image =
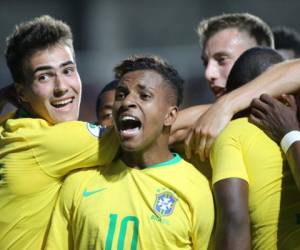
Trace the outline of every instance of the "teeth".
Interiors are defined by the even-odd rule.
[[[56,106],[62,105],[65,105],[71,102],[72,102],[72,98],[64,100],[53,102],[51,103]]]
[[[123,116],[122,118],[121,116],[121,121],[134,120],[134,121],[137,119],[131,116]]]

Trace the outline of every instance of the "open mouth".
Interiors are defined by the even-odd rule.
[[[73,103],[74,98],[66,98],[68,99],[60,100],[56,100],[51,102],[51,105],[56,108],[62,108],[68,105],[68,104]]]
[[[141,128],[142,124],[138,118],[131,116],[127,115],[125,116],[120,116],[119,119],[118,124],[118,128],[122,137],[131,137],[137,135],[137,134]]]

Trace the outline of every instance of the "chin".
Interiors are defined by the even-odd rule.
[[[64,116],[62,117],[55,117],[52,119],[54,124],[64,122],[70,121],[74,121],[78,120],[78,116]]]
[[[130,142],[126,142],[122,141],[120,145],[123,151],[132,152],[136,152],[141,150],[142,149],[142,145],[141,145],[134,143]]]

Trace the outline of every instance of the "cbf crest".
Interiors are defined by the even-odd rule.
[[[177,200],[174,195],[174,194],[168,191],[166,191],[156,195],[156,199],[154,205],[154,209],[158,216],[168,216],[172,214],[176,204]]]

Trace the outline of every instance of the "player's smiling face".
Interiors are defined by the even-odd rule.
[[[169,113],[172,108],[168,100],[168,94],[169,88],[160,74],[152,70],[137,70],[125,74],[120,80],[119,85],[116,89],[115,104],[114,103],[113,114],[115,127],[119,136],[123,150],[128,151],[144,151],[151,148],[154,149],[155,147],[159,148],[159,142],[165,126],[170,126],[168,118]]]
[[[77,120],[79,115],[79,109],[81,97],[81,81],[77,69],[72,51],[67,45],[58,44],[51,47],[35,52],[26,62],[29,67],[30,73],[28,77],[30,80],[30,84],[26,85],[19,85],[20,91],[20,97],[33,115],[44,119],[53,124],[66,121]]]

